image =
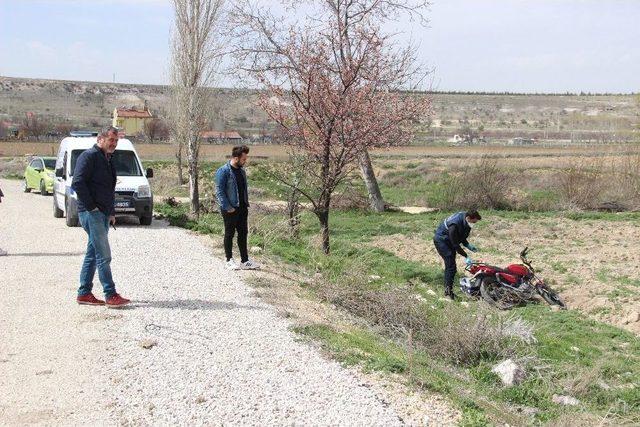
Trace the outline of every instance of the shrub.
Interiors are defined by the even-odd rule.
[[[483,360],[495,360],[512,356],[516,353],[515,341],[504,317],[497,315],[488,308],[480,305],[473,311],[456,307],[452,305],[448,305],[436,320],[432,328],[430,339],[427,345],[427,351],[433,355],[460,365],[474,365]]]
[[[509,209],[511,204],[507,197],[509,189],[510,175],[498,166],[498,160],[484,156],[479,160],[466,167],[456,174],[444,177],[438,190],[437,198],[443,206],[437,206],[445,209],[473,207],[479,209]]]
[[[419,349],[432,356],[461,365],[474,365],[484,360],[494,361],[500,358],[514,355],[520,348],[518,344],[527,344],[527,340],[515,336],[509,320],[485,307],[479,306],[474,311],[451,304],[445,307],[444,312],[435,316],[431,315],[429,307],[417,293],[412,284],[378,287],[369,282],[367,272],[355,263],[352,268],[345,269],[348,273],[340,277],[338,282],[325,277],[315,280],[314,287],[321,300],[342,308],[350,314],[364,320],[372,326],[380,329],[383,334],[402,345],[406,345],[411,353],[415,349]]]
[[[600,202],[604,187],[603,176],[603,169],[600,162],[581,162],[563,171],[560,177],[560,190],[562,201],[566,204],[568,208],[589,209],[595,209]]]

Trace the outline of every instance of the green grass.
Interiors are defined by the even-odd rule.
[[[551,266],[554,271],[561,273],[566,273],[568,270],[566,266],[561,263],[557,261],[553,262],[551,262]]]
[[[603,417],[606,413],[636,423],[640,421],[640,343],[635,336],[618,328],[590,320],[575,311],[552,312],[546,305],[532,304],[513,311],[534,326],[537,342],[528,349],[541,369],[537,373],[531,369],[529,379],[519,386],[504,389],[490,370],[496,360],[484,359],[472,366],[456,366],[420,352],[416,353],[410,368],[405,347],[371,330],[356,328],[348,332],[334,330],[330,325],[315,325],[298,330],[303,334],[321,342],[327,350],[343,363],[361,366],[365,369],[406,375],[416,386],[446,395],[463,413],[463,425],[485,425],[490,422],[516,424],[543,423],[573,412],[587,412]],[[442,272],[438,264],[426,265],[400,258],[388,251],[371,247],[368,243],[376,236],[402,234],[430,240],[435,226],[447,213],[430,213],[415,215],[400,213],[375,214],[354,210],[332,212],[330,219],[332,253],[328,256],[321,254],[317,247],[318,221],[310,212],[303,213],[298,238],[294,238],[286,227],[282,227],[283,214],[252,214],[253,229],[249,244],[263,246],[266,254],[312,274],[319,271],[329,280],[339,283],[347,272],[357,269],[382,278],[370,282],[371,287],[400,285],[409,282],[416,284],[414,290],[427,300],[433,320],[442,315],[445,305],[427,291],[441,292]],[[219,214],[203,215],[197,223],[186,216],[186,206],[170,207],[159,203],[156,208],[173,224],[204,233],[221,235],[222,222]],[[519,219],[544,220],[564,215],[555,213],[525,213],[501,211],[484,214],[505,219]],[[573,395],[582,401],[579,407],[561,407],[550,402],[553,393]],[[571,388],[572,380],[590,376],[605,382],[611,387],[607,390],[595,384]],[[599,220],[616,221],[621,217],[638,219],[638,214],[604,214],[596,214]],[[539,410],[532,420],[514,410],[514,405],[522,405]],[[570,214],[574,220],[593,219],[593,215],[577,216]],[[471,302],[470,308],[463,310],[475,310],[476,302]],[[553,268],[559,271],[565,268],[558,264]]]

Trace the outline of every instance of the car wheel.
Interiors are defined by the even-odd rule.
[[[43,179],[42,181],[41,179],[40,184],[40,194],[47,197],[48,193],[46,189],[46,186]]]
[[[53,202],[53,216],[56,218],[61,218],[64,216],[64,212],[58,207],[56,198],[54,193]]]
[[[152,216],[143,216],[141,217],[140,218],[140,225],[148,226],[151,225],[152,221]]]
[[[66,225],[70,227],[77,227],[79,224],[79,219],[76,215],[75,217],[70,207],[70,203],[68,199],[67,198],[65,202],[66,214]]]
[[[29,193],[31,190],[28,186],[26,178],[25,179],[23,183],[23,190],[25,193]]]

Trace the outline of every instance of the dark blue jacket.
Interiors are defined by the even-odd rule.
[[[466,246],[468,245],[468,236],[470,235],[471,229],[466,220],[466,212],[458,212],[445,219],[438,227],[435,233],[434,240],[446,243],[453,249],[463,257],[467,257],[467,255],[460,245],[462,244]]]
[[[78,205],[78,211],[91,211],[97,208],[106,215],[115,215],[115,189],[117,178],[116,170],[113,164],[98,146],[95,145],[81,154],[77,160],[73,174],[72,188],[77,195]]]

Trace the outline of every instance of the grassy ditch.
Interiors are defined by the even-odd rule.
[[[298,332],[321,343],[327,351],[345,364],[356,364],[366,369],[401,374],[417,387],[444,394],[463,411],[463,425],[506,423],[514,425],[582,420],[586,424],[604,420],[616,423],[640,423],[640,343],[635,335],[612,326],[588,319],[577,311],[556,312],[541,304],[531,304],[508,313],[489,310],[480,302],[451,303],[440,300],[442,276],[439,264],[407,260],[387,250],[370,246],[371,241],[380,236],[413,235],[428,236],[444,213],[413,215],[399,213],[372,214],[356,210],[336,210],[331,217],[332,254],[324,257],[319,250],[317,221],[311,213],[303,212],[297,233],[290,232],[283,212],[252,211],[250,245],[263,247],[264,254],[305,272],[308,279],[296,285],[308,288],[313,296],[350,313],[364,321],[346,331],[327,323],[298,328]],[[222,221],[218,213],[204,214],[198,221],[188,218],[186,205],[169,206],[163,203],[156,209],[173,224],[203,233],[219,235],[222,231]],[[505,358],[513,358],[527,370],[527,379],[519,385],[505,388],[490,368]],[[490,212],[491,216],[505,219],[570,217],[574,220],[618,220],[622,216],[608,213],[581,214]],[[571,395],[581,402],[576,406],[563,406],[552,402],[554,395]],[[638,219],[638,214],[622,214],[623,219]]]

